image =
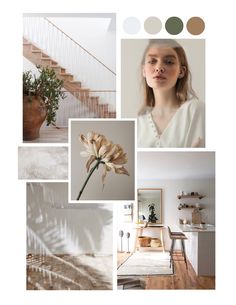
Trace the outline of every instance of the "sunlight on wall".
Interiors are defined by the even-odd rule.
[[[101,205],[86,206],[82,205],[78,206],[68,204],[68,187],[67,183],[27,183],[27,252],[37,254],[49,253],[56,254],[65,254],[77,255],[83,253],[90,253],[99,255],[112,254],[112,210],[106,209]]]

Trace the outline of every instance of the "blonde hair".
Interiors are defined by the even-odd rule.
[[[141,72],[145,62],[146,55],[148,51],[152,46],[157,45],[165,46],[173,49],[176,53],[181,66],[184,66],[186,69],[185,73],[183,77],[178,79],[175,86],[175,90],[176,98],[179,104],[180,105],[193,97],[197,98],[196,94],[192,88],[191,81],[191,74],[185,52],[183,48],[179,43],[174,40],[170,39],[150,39],[148,44],[144,51],[142,60],[141,65]],[[152,88],[147,85],[146,79],[142,76],[142,84],[144,92],[144,101],[138,113],[139,115],[143,113],[147,107],[155,107],[155,100],[154,93]]]

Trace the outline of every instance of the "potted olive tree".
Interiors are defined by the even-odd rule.
[[[65,94],[62,90],[63,84],[63,80],[58,79],[54,70],[47,67],[36,66],[39,72],[39,76],[37,77],[33,75],[32,71],[27,71],[23,72],[23,140],[31,140],[35,139],[39,137],[39,131],[41,126],[46,119],[48,125],[55,125],[56,117],[56,112],[59,107],[59,100],[66,98]]]

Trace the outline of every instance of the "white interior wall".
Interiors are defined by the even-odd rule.
[[[124,234],[124,236],[122,240],[123,249],[122,250],[126,252],[128,251],[128,243],[127,239],[126,234],[128,231],[130,233],[129,244],[129,251],[133,251],[135,244],[136,232],[135,227],[135,223],[133,222],[124,222],[123,211],[124,211],[123,207],[123,203],[119,203],[118,205],[117,203],[117,229],[118,229],[116,237],[115,236],[113,237],[117,239],[117,250],[120,251],[121,251],[121,239],[119,236],[119,231],[122,230],[123,230]]]
[[[23,71],[30,71],[28,70],[33,71],[31,72],[37,76],[39,76],[39,74],[38,70],[34,64],[29,61],[29,60],[24,57],[23,58]]]
[[[108,254],[112,254],[112,208],[107,205],[105,209],[100,205],[83,205],[78,206],[68,204],[68,183],[27,183],[27,225],[28,229],[27,233],[27,253],[31,253],[38,254],[47,249],[54,254],[66,254],[77,255],[83,253],[94,253],[98,255]]]
[[[215,181],[212,177],[212,179],[194,179],[190,180],[186,179],[182,180],[150,180],[152,181],[144,180],[139,180],[137,184],[138,184],[138,188],[163,188],[162,209],[162,222],[165,226],[169,226],[173,229],[178,229],[179,218],[185,218],[191,221],[191,209],[187,209],[179,211],[178,208],[179,203],[201,203],[199,204],[205,208],[201,212],[202,216],[202,220],[210,224],[215,224]],[[199,192],[197,193],[207,196],[201,200],[197,199],[191,199],[179,200],[177,197],[180,191],[191,192]],[[167,232],[167,229],[164,238],[166,247],[168,248],[170,244]]]
[[[162,223],[166,226],[170,226],[173,230],[178,230],[179,218],[183,219],[185,218],[191,221],[191,215],[192,209],[178,210],[178,206],[180,202],[185,203],[192,203],[190,204],[199,203],[204,208],[201,212],[203,221],[210,224],[215,224],[215,181],[212,177],[211,179],[173,180],[140,180],[136,183],[138,188],[162,188],[163,192],[162,203]],[[134,206],[134,223],[123,223],[123,205],[119,203],[118,208],[118,231],[123,229],[124,233],[129,232],[131,233],[130,242],[130,248],[134,247],[136,235],[135,223],[137,220],[137,206]],[[206,196],[202,200],[196,199],[179,200],[177,197],[180,191],[191,192],[193,191]],[[166,228],[164,234],[165,249],[168,250],[170,246],[170,242]],[[144,228],[144,235],[158,237],[158,231],[154,232],[154,230],[148,231]],[[123,251],[127,251],[127,240],[125,236],[123,239]],[[117,249],[120,250],[120,239],[117,231]],[[179,248],[178,243],[175,247]]]
[[[111,69],[115,72],[116,66],[116,36],[115,31],[108,31],[109,25],[111,18],[84,18],[64,17],[66,18],[58,17],[51,17],[47,19],[49,19],[64,32],[76,41]]]

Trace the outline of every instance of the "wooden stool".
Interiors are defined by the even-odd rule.
[[[168,230],[169,236],[172,241],[170,251],[170,268],[172,264],[173,272],[174,274],[174,266],[173,253],[176,239],[181,241],[182,255],[183,255],[186,266],[186,269],[188,269],[186,255],[185,249],[185,245],[184,240],[188,238],[183,233],[179,232],[172,232],[169,226],[168,225]]]

